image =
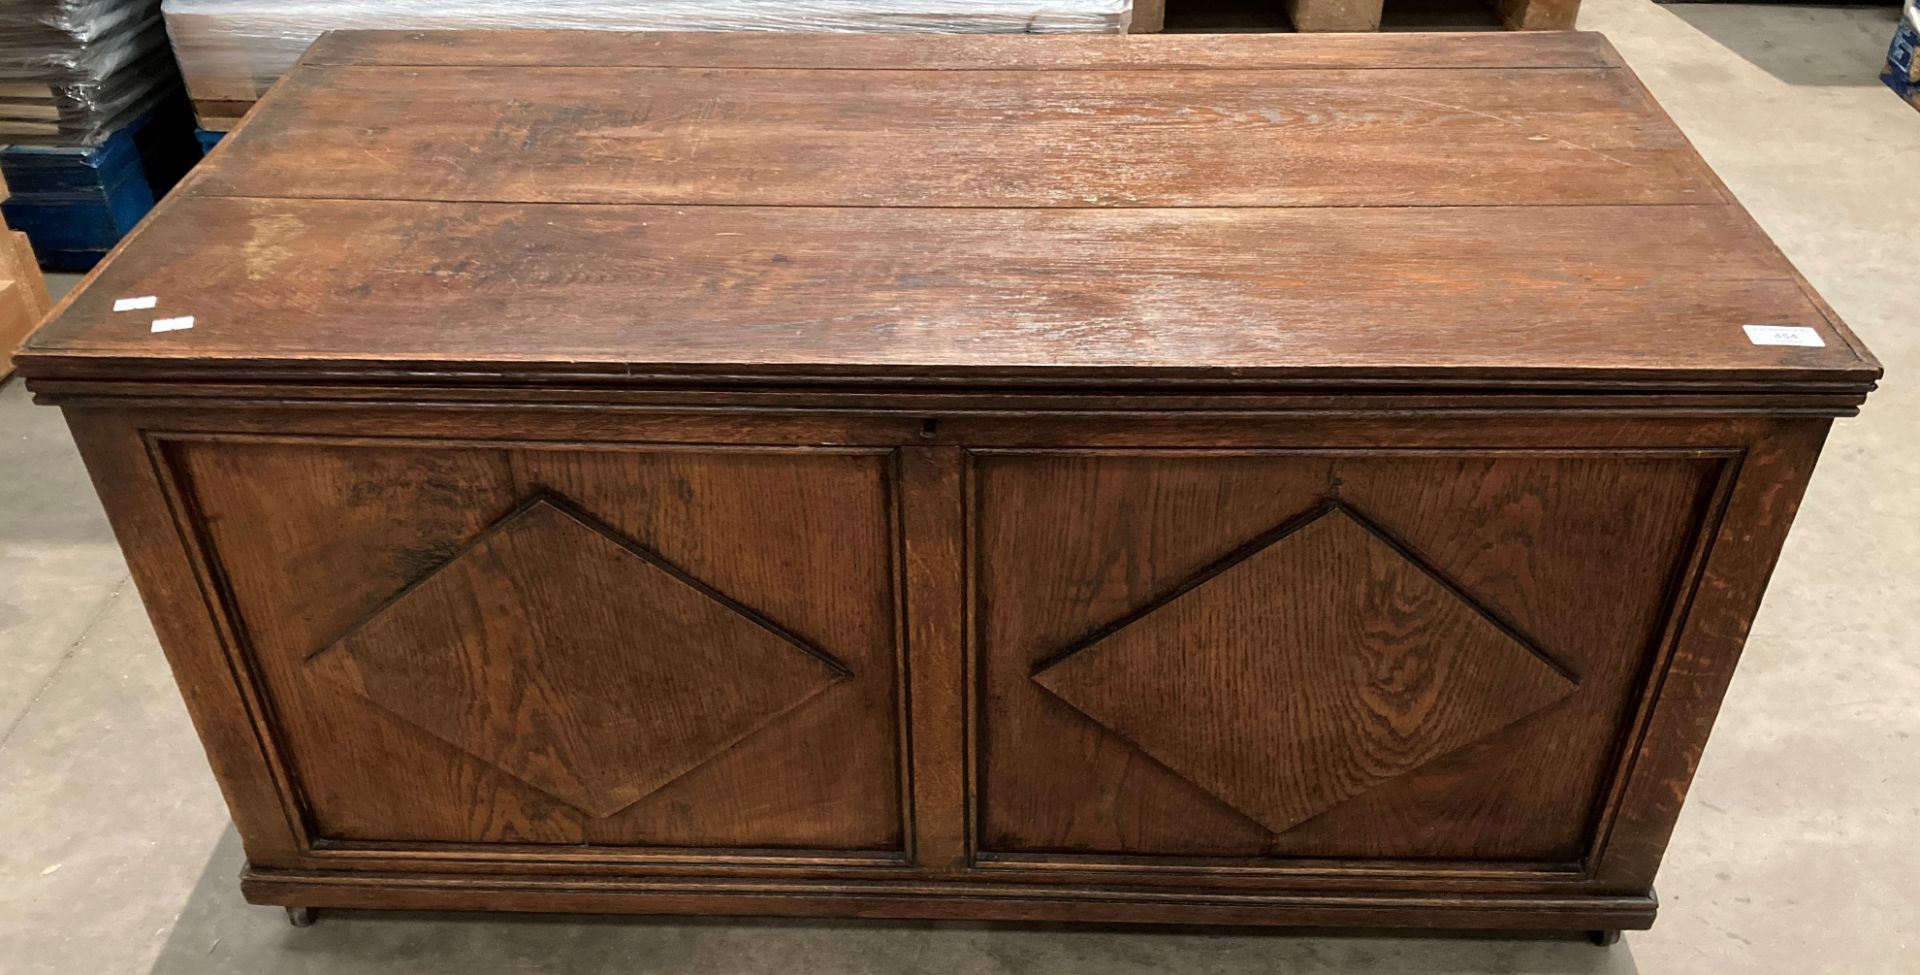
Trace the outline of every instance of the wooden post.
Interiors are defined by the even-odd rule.
[[[1130,21],[1126,33],[1138,34],[1145,33],[1159,33],[1164,30],[1165,10],[1166,0],[1135,0]]]
[[[1579,8],[1579,0],[1495,0],[1495,6],[1504,26],[1512,30],[1570,30],[1574,28]]]
[[[1295,28],[1302,32],[1366,32],[1379,31],[1384,0],[1284,0],[1285,9]]]

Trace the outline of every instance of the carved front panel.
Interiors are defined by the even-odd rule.
[[[1370,526],[1340,506],[1331,506],[1308,515],[1248,553],[1234,555],[1034,674],[1035,682],[1265,828],[1280,834],[1342,802],[1499,730],[1574,693],[1575,681]]]
[[[899,850],[902,840],[887,455],[847,451],[493,449],[269,443],[184,443],[171,448],[244,635],[245,651],[273,711],[270,723],[317,837],[338,840]]]
[[[560,499],[541,495],[490,528],[471,545],[309,660],[309,667],[414,725],[598,819],[609,818],[850,675],[820,653],[582,513],[568,511]]]
[[[981,848],[990,854],[1053,853],[1259,857],[1366,857],[1574,861],[1584,854],[1722,461],[1708,457],[1598,451],[1527,455],[1134,452],[981,454],[976,457],[975,650],[982,669],[977,774]]]

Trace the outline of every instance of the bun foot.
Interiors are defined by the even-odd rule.
[[[304,928],[312,926],[318,917],[316,909],[309,907],[290,907],[284,908],[289,922],[295,928]]]
[[[1588,939],[1595,945],[1603,947],[1611,946],[1619,942],[1622,936],[1622,931],[1618,929],[1606,929],[1604,930],[1591,930],[1587,932]]]

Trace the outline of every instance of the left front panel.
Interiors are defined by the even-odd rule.
[[[179,518],[230,618],[241,669],[259,692],[268,747],[277,751],[314,846],[533,845],[899,852],[903,840],[891,454],[886,451],[687,446],[395,443],[361,440],[208,437],[154,440],[155,459],[173,485]]]

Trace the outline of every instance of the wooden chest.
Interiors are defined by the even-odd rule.
[[[1062,38],[348,33],[329,35],[31,343],[21,362],[40,398],[66,410],[246,844],[250,900],[302,906],[1619,930],[1652,923],[1654,872],[1830,419],[1853,414],[1881,371],[1695,154],[1597,34]]]

